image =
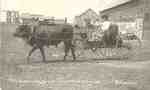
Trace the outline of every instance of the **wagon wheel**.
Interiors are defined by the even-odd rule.
[[[131,58],[138,54],[138,50],[140,50],[142,43],[141,45],[141,41],[136,35],[136,38],[131,40],[127,39],[129,40],[125,40],[121,39],[121,38],[119,39],[123,41],[122,42],[118,48],[119,43],[116,44],[117,47],[115,48],[113,48],[112,52],[113,50],[113,53],[117,54],[113,56],[115,57],[123,59],[121,58],[125,59],[123,58]]]
[[[132,39],[124,40],[124,45],[129,47],[130,51],[130,55],[133,57],[137,55],[140,49],[141,49],[142,43],[139,37],[137,35],[135,38],[131,40]]]

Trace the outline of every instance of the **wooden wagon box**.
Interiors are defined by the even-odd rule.
[[[62,32],[59,30],[62,30],[63,26],[63,25],[56,24],[58,25],[55,24],[53,25],[38,25],[36,28],[36,32],[41,33],[46,32],[44,33],[53,32]]]

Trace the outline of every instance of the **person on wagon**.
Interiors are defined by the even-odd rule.
[[[106,15],[103,15],[102,17],[103,23],[101,24],[101,28],[103,31],[103,32],[107,31],[112,23],[109,19],[110,18]]]

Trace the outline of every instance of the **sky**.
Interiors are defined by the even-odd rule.
[[[108,7],[111,3],[118,2],[118,0],[1,0],[1,8],[5,10],[19,10],[21,12],[25,12],[23,13],[27,12],[35,14],[43,14],[47,16],[54,16],[56,18],[64,18],[66,17],[70,20],[68,21],[72,21],[74,17],[74,16],[79,15],[85,11],[86,10],[90,8],[91,8],[98,13],[99,11],[104,9]],[[120,0],[123,1],[125,0]]]

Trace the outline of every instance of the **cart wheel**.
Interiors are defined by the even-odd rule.
[[[123,58],[121,59],[131,58],[135,56],[136,55],[137,55],[139,49],[140,51],[141,45],[141,40],[137,37],[136,39],[132,40],[123,40],[123,42],[121,46],[122,47],[114,48],[113,51],[115,53],[117,54],[113,57]]]
[[[94,52],[97,57],[101,59],[106,59],[108,58],[113,59],[117,58],[118,59],[124,59],[133,57],[133,56],[138,54],[135,54],[139,52],[138,51],[141,47],[141,42],[139,38],[137,36],[136,39],[132,40],[123,40],[119,35],[118,40],[115,46],[111,48],[109,47],[105,47],[105,45],[101,47],[100,45],[97,46]]]
[[[118,42],[114,47],[111,48],[107,47],[103,47],[105,46],[96,49],[96,51],[94,52],[97,56],[99,59],[122,59],[127,58],[131,55],[130,52],[131,54],[130,50],[131,51],[128,47],[128,46],[119,47],[118,48],[119,44]]]
[[[136,56],[141,48],[142,44],[141,40],[137,37],[135,38],[137,39],[131,40],[127,40],[123,42],[125,43],[123,44],[128,45],[129,49],[130,49],[130,53],[132,56],[132,57]]]
[[[136,50],[140,49],[142,45],[142,43],[139,37],[135,37],[137,38],[133,40],[130,40],[130,42],[132,46],[133,49]]]

